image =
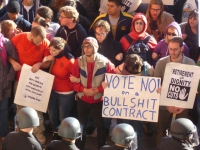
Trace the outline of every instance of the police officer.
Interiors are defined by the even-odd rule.
[[[75,140],[81,137],[82,133],[82,130],[80,124],[78,120],[72,117],[67,117],[69,118],[66,118],[62,121],[60,126],[59,127],[58,131],[58,135],[62,137],[62,140],[57,140],[51,141],[51,142],[46,148],[46,150],[78,150],[78,149],[75,144]]]
[[[100,148],[102,149],[99,150],[129,150],[127,149],[135,150],[137,147],[137,137],[136,133],[131,125],[124,123],[122,123],[117,125],[113,128],[112,132],[111,139],[115,144],[111,146],[110,145],[106,145]]]
[[[193,146],[194,147],[198,145],[199,145],[199,139],[196,126],[188,119],[184,118],[180,118],[176,120],[171,124],[171,126],[170,130],[171,136],[167,136],[162,138],[158,146],[158,150],[193,150]]]
[[[19,129],[19,132],[11,132],[8,134],[3,142],[2,147],[3,150],[42,150],[42,148],[40,144],[35,138],[32,134],[33,130],[33,128],[39,126],[39,118],[36,111],[33,109],[28,107],[24,107],[18,112],[16,121],[16,125]]]

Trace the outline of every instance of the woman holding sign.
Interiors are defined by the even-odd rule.
[[[116,67],[115,72],[116,74],[127,75],[144,76],[153,76],[154,72],[154,70],[147,62],[142,60],[142,59],[139,55],[135,54],[131,54],[126,58],[125,62],[120,65]],[[141,145],[142,137],[142,123],[141,121],[131,120],[123,120],[124,123],[127,123],[133,126],[133,127],[137,133],[138,141],[138,147],[142,146]],[[104,89],[107,87],[107,83],[104,82],[102,85]]]

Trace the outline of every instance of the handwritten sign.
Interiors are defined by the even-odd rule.
[[[162,0],[164,5],[174,5],[174,0]],[[142,0],[142,3],[146,3],[149,4],[150,2],[150,0]]]
[[[40,70],[35,73],[34,74],[31,70],[31,66],[24,64],[21,71],[20,79],[18,85],[14,102],[15,103],[23,106],[27,106],[35,109],[42,112],[46,112],[49,100],[49,98],[53,82],[54,78],[54,76],[45,72],[41,70]]]
[[[160,95],[156,92],[156,89],[160,87],[161,82],[160,78],[146,77],[140,76],[126,75],[106,74],[105,78],[105,82],[108,83],[108,87],[104,90],[103,104],[102,115],[103,117],[114,118],[118,118],[134,120],[148,121],[153,122],[157,122],[158,118],[159,103],[159,99]]]
[[[197,90],[197,88],[199,81],[200,67],[189,65],[182,64],[176,63],[168,63],[166,67],[165,72],[162,88],[160,105],[165,106],[174,106],[184,108],[193,108],[193,106]]]

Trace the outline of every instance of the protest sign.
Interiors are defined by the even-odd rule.
[[[174,5],[174,0],[162,0],[164,5]],[[146,3],[149,4],[150,2],[150,0],[142,0],[142,3]]]
[[[160,78],[148,77],[141,76],[125,75],[110,74],[106,74],[105,78],[105,82],[109,84],[108,85],[107,87],[104,91],[103,103],[102,116],[104,117],[113,118],[117,118],[135,120],[148,121],[153,122],[157,122],[158,119],[159,101],[160,94],[156,92],[156,89],[160,87],[161,82]]]
[[[196,94],[200,76],[199,77],[200,71],[200,67],[189,65],[177,63],[169,63],[166,65],[165,72],[162,87],[160,105],[165,106],[174,106],[182,108],[193,108],[193,106]]]
[[[50,94],[52,88],[54,77],[54,76],[41,70],[39,70],[35,73],[34,74],[31,70],[32,67],[25,64],[24,64],[22,68],[20,77],[16,93],[14,103],[19,105],[26,106],[33,108],[36,110],[43,112],[46,112],[49,100]]]

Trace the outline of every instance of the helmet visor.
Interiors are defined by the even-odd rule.
[[[200,145],[199,144],[199,138],[198,133],[196,127],[196,126],[193,127],[196,129],[193,130],[189,137],[189,141],[192,143],[192,147]]]
[[[135,136],[133,137],[130,147],[131,145],[131,150],[136,150],[138,148],[137,141],[137,133],[135,133]]]

